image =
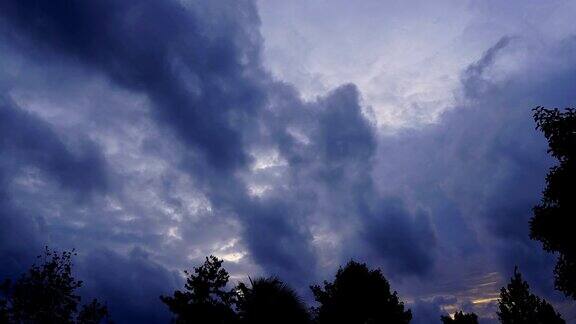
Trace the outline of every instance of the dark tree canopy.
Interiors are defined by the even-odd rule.
[[[97,299],[93,299],[91,303],[83,305],[81,311],[78,313],[77,320],[78,323],[87,324],[97,324],[101,322],[105,319],[109,322],[108,317],[108,311],[106,306],[100,303]]]
[[[50,250],[46,247],[43,255],[38,256],[39,264],[33,264],[29,270],[13,283],[9,279],[0,287],[4,298],[0,300],[0,318],[3,323],[97,323],[108,321],[108,314],[107,307],[94,300],[89,304],[83,306],[82,310],[78,313],[78,307],[81,297],[74,292],[82,286],[82,282],[75,279],[72,274],[72,257],[74,252],[66,252],[59,253]]]
[[[476,314],[472,313],[464,313],[461,311],[455,313],[453,317],[447,315],[445,316],[441,316],[441,320],[443,324],[478,324],[478,318]]]
[[[246,286],[244,283],[240,283],[237,288],[238,296],[237,307],[240,323],[245,324],[266,324],[270,323],[283,324],[302,324],[311,323],[310,315],[305,304],[295,291],[276,278],[272,277],[270,278],[262,278],[251,281],[251,287]]]
[[[515,268],[514,274],[506,288],[501,288],[500,298],[498,304],[499,310],[497,314],[502,324],[516,324],[520,323],[527,324],[561,324],[566,322],[561,317],[547,301],[536,296],[530,292],[528,283],[522,279],[520,272]]]
[[[10,319],[10,313],[8,307],[8,303],[7,299],[3,298],[0,298],[0,323],[9,323]],[[0,286],[0,292],[6,295],[9,290],[10,285],[10,281],[6,279]]]
[[[223,261],[214,256],[206,257],[205,263],[198,267],[194,268],[194,272],[185,271],[187,278],[184,291],[175,291],[173,296],[161,296],[160,299],[168,306],[170,310],[175,316],[176,323],[181,323],[218,324],[234,322],[236,317],[232,307],[233,307],[235,296],[235,291],[225,291],[229,278],[229,274],[222,266]]]
[[[574,236],[574,228],[576,213],[576,162],[576,110],[570,108],[563,111],[556,109],[546,109],[538,106],[534,111],[534,118],[538,129],[542,131],[548,141],[549,147],[548,152],[558,160],[559,164],[551,168],[546,178],[547,185],[543,193],[541,203],[533,208],[534,215],[530,222],[531,238],[542,242],[544,249],[550,252],[557,252],[559,256],[555,269],[555,284],[557,289],[563,292],[568,296],[576,299],[576,236]]]
[[[320,305],[316,310],[318,322],[322,324],[342,323],[355,324],[361,324],[368,323],[372,324],[389,323],[409,323],[412,317],[411,310],[405,310],[404,305],[399,299],[396,292],[391,292],[389,283],[379,269],[371,270],[364,264],[351,261],[344,267],[338,270],[333,283],[325,281],[323,287],[316,285],[311,287],[316,300]]]

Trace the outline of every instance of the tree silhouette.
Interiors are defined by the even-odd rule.
[[[404,304],[400,302],[396,292],[391,293],[389,283],[382,274],[380,269],[369,270],[365,264],[350,261],[345,267],[338,270],[333,283],[324,281],[323,288],[318,285],[310,286],[316,300],[320,305],[315,311],[317,315],[317,319],[320,324],[345,323],[352,324],[363,324],[368,323],[372,324],[389,323],[409,323],[412,317],[411,310],[404,310]]]
[[[83,305],[82,310],[78,313],[77,320],[78,323],[87,324],[97,324],[106,319],[107,322],[111,322],[108,318],[108,314],[107,307],[101,304],[97,299],[93,299],[91,303]]]
[[[461,311],[455,313],[453,317],[447,316],[441,316],[441,320],[443,324],[478,324],[478,318],[476,314],[472,313],[464,313]]]
[[[3,323],[96,323],[109,320],[107,308],[96,300],[85,306],[78,314],[77,310],[81,297],[74,292],[82,286],[82,282],[75,279],[72,275],[72,256],[76,254],[72,251],[66,251],[59,253],[52,251],[46,247],[43,255],[38,256],[38,260],[42,260],[40,264],[33,264],[29,270],[13,283],[7,279],[1,287],[1,291],[5,298],[0,301],[0,318]]]
[[[546,178],[547,186],[544,191],[541,203],[533,208],[534,215],[530,222],[531,238],[542,242],[544,249],[550,252],[559,252],[559,257],[555,269],[555,287],[562,292],[576,300],[576,241],[573,231],[576,213],[576,191],[573,187],[576,182],[576,109],[566,109],[563,113],[557,109],[546,109],[538,106],[534,110],[534,118],[538,129],[542,131],[548,141],[549,147],[548,151],[560,164],[551,168]]]
[[[523,280],[516,266],[511,282],[506,287],[501,289],[500,298],[498,304],[499,310],[497,314],[502,324],[560,324],[565,322],[549,303],[529,292],[529,286],[527,282]]]
[[[258,279],[251,281],[251,288],[247,287],[244,283],[240,283],[237,288],[238,297],[237,302],[237,309],[240,320],[240,323],[261,324],[275,323],[280,324],[302,324],[311,323],[310,316],[304,303],[294,290],[276,278],[275,277]]]
[[[161,296],[160,299],[168,306],[170,310],[175,316],[175,323],[223,324],[235,322],[236,316],[232,308],[234,303],[235,295],[235,291],[225,291],[229,278],[228,272],[222,268],[223,261],[214,256],[206,257],[204,264],[198,267],[194,268],[194,272],[183,271],[187,277],[184,291],[176,290],[172,297],[168,296]]]
[[[5,299],[0,299],[0,323],[9,323],[10,321],[10,315],[8,307],[8,301]],[[10,282],[9,280],[5,280],[0,286],[0,292],[2,292],[5,296],[9,290]]]

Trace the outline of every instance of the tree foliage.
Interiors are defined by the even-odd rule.
[[[72,263],[73,251],[65,251],[60,254],[45,247],[43,255],[38,256],[39,263],[33,264],[29,270],[13,283],[7,279],[1,287],[1,291],[4,297],[0,302],[0,319],[4,323],[98,323],[108,320],[108,314],[107,307],[94,300],[89,304],[83,306],[82,310],[78,313],[78,306],[81,300],[80,296],[76,294],[76,290],[82,286],[82,281],[76,280],[72,274]]]
[[[528,283],[522,279],[520,272],[515,268],[513,277],[507,287],[501,289],[500,297],[498,305],[499,310],[497,314],[502,324],[561,324],[566,322],[561,317],[547,301],[538,297],[530,292]]]
[[[576,182],[576,110],[570,108],[563,111],[556,109],[546,109],[538,106],[534,111],[534,118],[538,129],[542,131],[548,141],[549,147],[548,152],[558,160],[559,164],[551,168],[546,178],[547,185],[544,191],[541,203],[533,208],[534,215],[530,222],[531,238],[542,242],[544,249],[550,252],[557,252],[559,256],[555,269],[555,284],[557,289],[563,292],[568,296],[576,299],[576,238],[573,234],[576,214],[576,191],[573,187]]]
[[[478,324],[478,317],[476,314],[472,313],[464,313],[461,311],[455,313],[453,317],[447,315],[445,316],[441,316],[441,320],[443,324]]]
[[[265,324],[269,323],[286,324],[301,324],[312,323],[306,306],[296,292],[278,279],[271,276],[271,278],[261,278],[254,281],[250,280],[251,286],[249,287],[243,283],[240,283],[237,288],[238,295],[237,304],[237,309],[240,323],[245,324]]]
[[[225,291],[229,278],[229,273],[222,266],[223,261],[214,256],[206,257],[204,264],[195,268],[193,272],[184,271],[187,277],[184,291],[176,290],[172,296],[161,296],[160,299],[168,306],[170,310],[175,316],[176,323],[183,323],[222,324],[234,322],[236,317],[233,308],[232,309],[235,299],[235,291]]]
[[[93,299],[91,303],[83,305],[81,311],[78,313],[77,320],[78,323],[87,324],[97,324],[101,322],[105,319],[109,322],[108,317],[108,311],[106,306],[100,303],[97,299]]]
[[[333,283],[325,281],[323,287],[316,285],[311,287],[316,300],[321,305],[315,310],[319,324],[336,323],[363,324],[368,323],[372,324],[389,323],[409,323],[412,317],[411,310],[404,310],[404,305],[399,299],[396,292],[391,292],[389,283],[379,269],[371,270],[364,264],[351,261],[344,267],[338,270]]]

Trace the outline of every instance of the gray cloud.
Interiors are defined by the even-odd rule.
[[[91,252],[83,259],[77,272],[85,282],[83,289],[91,296],[95,296],[106,302],[115,321],[128,323],[143,322],[166,322],[170,321],[170,315],[166,307],[159,302],[159,295],[169,295],[183,284],[182,278],[176,273],[169,272],[161,265],[150,260],[146,252],[138,248],[132,249],[127,256],[120,255],[103,248]],[[103,267],[103,265],[114,265],[113,268]]]
[[[0,152],[4,153],[0,159],[0,251],[4,262],[0,272],[12,274],[26,266],[38,246],[47,243],[60,248],[76,248],[80,251],[79,274],[86,283],[85,294],[104,297],[118,321],[162,321],[168,316],[156,297],[181,284],[174,270],[192,266],[211,252],[229,259],[226,264],[236,278],[255,273],[278,275],[301,289],[332,274],[338,265],[353,257],[382,268],[403,297],[437,297],[431,305],[418,305],[415,320],[422,320],[447,304],[465,305],[486,291],[459,294],[471,289],[470,272],[499,273],[502,281],[516,263],[538,291],[553,297],[549,278],[551,261],[526,234],[531,205],[537,201],[550,160],[546,155],[544,139],[534,130],[529,108],[539,104],[563,106],[574,100],[574,42],[570,38],[547,52],[559,63],[529,64],[502,77],[489,74],[501,60],[523,46],[523,38],[504,38],[461,75],[462,86],[457,105],[443,115],[435,125],[383,135],[370,123],[357,86],[347,84],[313,100],[303,101],[294,86],[274,80],[262,66],[258,14],[251,1],[195,3],[171,1],[57,1],[49,3],[26,1],[2,1],[0,32],[6,59],[32,72],[22,76],[5,69],[0,76],[3,88],[18,106],[9,101],[0,107]],[[534,53],[528,60],[543,62],[542,53]],[[18,236],[30,237],[29,242],[15,243]],[[452,277],[450,284],[434,286]]]
[[[108,177],[106,163],[97,145],[87,139],[77,139],[76,150],[71,150],[53,130],[48,124],[32,114],[24,111],[11,102],[3,99],[0,103],[0,220],[1,234],[0,255],[3,260],[3,267],[0,272],[3,275],[13,276],[26,265],[30,264],[46,236],[45,234],[46,226],[41,210],[27,210],[19,208],[19,204],[12,196],[16,180],[24,180],[24,186],[32,186],[26,183],[26,175],[39,170],[46,176],[52,178],[66,190],[77,193],[76,197],[84,200],[93,194],[106,190]]]
[[[545,66],[531,63],[524,69],[498,80],[487,73],[501,57],[514,54],[515,47],[521,47],[526,40],[518,39],[510,43],[504,38],[462,74],[462,95],[459,104],[444,114],[438,123],[422,131],[406,131],[392,137],[382,138],[377,175],[382,191],[393,192],[399,188],[406,200],[427,209],[440,237],[436,271],[458,278],[471,269],[453,268],[456,263],[466,268],[471,265],[486,272],[495,271],[501,273],[500,285],[504,284],[514,266],[518,264],[536,291],[557,301],[562,299],[553,289],[551,278],[553,256],[544,253],[536,242],[530,240],[528,234],[528,221],[531,216],[531,207],[538,202],[547,170],[552,160],[547,156],[545,139],[533,127],[531,108],[541,104],[563,107],[572,103],[574,70],[571,56],[572,40],[560,43],[548,53],[559,60]],[[530,59],[541,62],[542,57],[535,55]],[[464,276],[462,282],[470,281],[470,277]],[[477,305],[477,311],[484,315],[482,309]]]
[[[2,164],[7,168],[20,168],[26,165],[41,168],[48,176],[53,176],[65,187],[87,193],[94,191],[102,192],[106,190],[107,182],[107,173],[105,160],[96,144],[87,139],[76,139],[78,143],[74,143],[76,153],[69,149],[47,123],[29,113],[24,111],[9,102],[0,102],[0,136],[2,140],[0,144],[0,150],[3,154]]]

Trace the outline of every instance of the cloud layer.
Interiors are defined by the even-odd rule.
[[[139,0],[90,2],[57,0],[49,2],[21,0],[0,3],[0,188],[0,274],[13,276],[27,267],[42,244],[79,251],[77,274],[86,282],[85,295],[107,299],[114,318],[120,322],[165,321],[169,315],[157,298],[181,285],[180,269],[192,267],[210,253],[224,258],[236,281],[254,273],[278,275],[304,292],[308,284],[330,277],[338,266],[353,257],[382,268],[400,294],[414,306],[416,320],[423,322],[457,306],[489,315],[498,289],[517,263],[535,289],[558,303],[562,300],[551,288],[551,257],[526,235],[531,208],[538,200],[547,168],[551,165],[543,137],[534,130],[530,109],[537,105],[566,106],[574,102],[574,39],[566,38],[543,47],[529,38],[504,36],[461,71],[454,103],[434,124],[390,133],[377,128],[356,84],[343,84],[312,100],[303,100],[295,86],[275,79],[264,66],[258,7],[251,1],[188,2]],[[507,62],[521,62],[512,70]]]

